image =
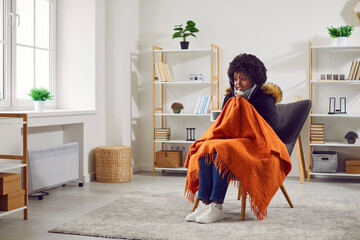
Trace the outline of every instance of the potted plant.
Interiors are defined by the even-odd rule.
[[[174,113],[177,114],[179,114],[183,108],[184,108],[182,104],[178,102],[174,102],[171,106],[171,109],[172,107]]]
[[[330,36],[337,39],[337,42],[338,46],[342,46],[346,45],[346,40],[351,36],[353,29],[354,31],[354,26],[345,25],[347,26],[343,26],[336,28],[332,26],[327,28]]]
[[[175,25],[175,27],[173,30],[177,31],[174,33],[172,38],[181,38],[184,40],[180,42],[181,48],[182,49],[188,49],[189,43],[186,39],[189,36],[197,37],[193,34],[200,31],[195,27],[196,23],[194,21],[190,20],[186,22],[188,23],[187,24],[185,28],[183,28],[183,24],[177,25]]]
[[[35,111],[39,112],[43,112],[44,110],[44,105],[46,100],[51,100],[52,98],[51,94],[50,96],[50,91],[44,88],[33,88],[29,91],[31,92],[28,94],[32,99],[34,102]]]
[[[345,135],[345,139],[347,139],[347,142],[350,144],[354,144],[356,142],[356,138],[358,138],[358,134],[355,132],[350,131]]]

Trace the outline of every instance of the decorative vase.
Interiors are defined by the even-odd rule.
[[[348,38],[349,37],[338,37],[336,38],[337,40],[337,46],[346,46],[346,42]]]
[[[347,142],[350,144],[354,144],[356,141],[356,139],[354,138],[347,138]]]
[[[173,112],[176,114],[179,114],[181,112],[181,108],[173,108]]]
[[[182,41],[180,42],[181,48],[182,49],[188,49],[189,43],[188,41]]]
[[[44,107],[45,101],[34,101],[34,105],[36,113],[37,112],[44,112]]]

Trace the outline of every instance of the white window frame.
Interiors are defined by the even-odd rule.
[[[5,41],[3,52],[4,50],[4,63],[3,61],[4,67],[4,99],[0,99],[0,108],[2,109],[6,109],[10,108],[11,104],[11,83],[10,85],[11,77],[11,37],[10,39],[11,33],[11,23],[10,19],[11,5],[11,0],[5,0],[4,3],[3,10],[4,8],[4,20],[3,18],[4,23],[3,28],[4,26],[4,43]]]
[[[8,53],[7,60],[8,60],[7,73],[11,76],[7,78],[5,82],[6,88],[6,99],[2,101],[2,105],[0,107],[3,109],[9,108],[13,110],[22,109],[33,109],[33,101],[30,99],[20,99],[16,98],[16,47],[22,45],[16,43],[16,28],[20,17],[20,24],[21,22],[21,16],[17,16],[16,7],[16,0],[6,0],[7,5],[8,9],[6,18],[7,20],[8,31],[7,32],[11,38],[7,53]],[[50,53],[50,63],[49,67],[50,75],[50,83],[49,83],[51,95],[53,96],[53,100],[48,100],[46,104],[47,108],[56,108],[56,95],[55,97],[56,89],[56,0],[48,0],[50,8],[50,17],[49,21],[50,31],[50,47],[49,45]],[[36,27],[34,24],[34,38],[36,33]],[[43,49],[34,46],[32,49]],[[34,15],[34,23],[35,21],[35,16],[36,12]],[[36,4],[36,0],[34,0],[34,4]],[[33,10],[36,11],[36,8]]]

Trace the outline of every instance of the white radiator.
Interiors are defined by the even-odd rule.
[[[76,141],[75,143],[71,143],[48,147],[40,148],[34,148],[28,150],[29,167],[29,193],[52,187],[60,184],[74,180],[78,180],[78,171],[79,155],[78,144]]]

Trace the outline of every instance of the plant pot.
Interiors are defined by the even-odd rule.
[[[338,37],[336,38],[337,42],[337,46],[346,46],[346,44],[348,37]]]
[[[37,112],[44,112],[44,107],[45,101],[34,101],[34,105],[36,113]]]
[[[182,49],[188,49],[189,43],[188,41],[182,41],[180,42],[181,48]]]
[[[354,144],[356,141],[356,139],[354,138],[347,138],[347,142],[350,144]]]
[[[181,109],[179,108],[174,108],[173,111],[175,114],[179,114],[181,111]]]

